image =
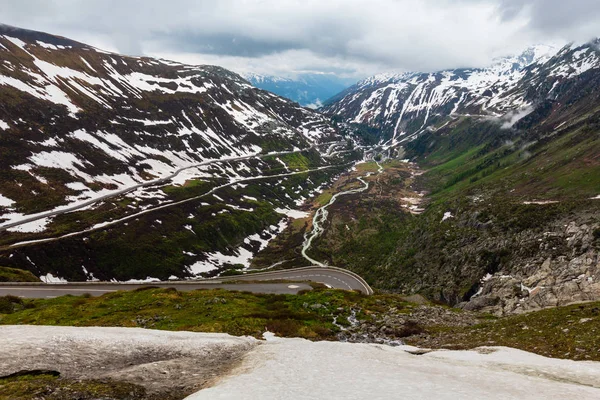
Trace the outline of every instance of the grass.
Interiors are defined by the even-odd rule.
[[[303,171],[307,170],[311,167],[311,162],[306,156],[301,153],[293,153],[291,154],[285,154],[280,156],[280,159],[287,164],[288,168],[292,170]]]
[[[408,342],[415,345],[438,348],[465,349],[483,346],[505,346],[517,348],[549,357],[600,361],[600,303],[597,302],[546,309],[535,312],[501,318],[490,318],[475,326],[463,328],[451,327],[441,327],[437,329],[431,329],[428,336],[413,338]]]
[[[378,171],[380,169],[375,161],[370,161],[372,162],[361,163],[356,165],[356,169],[361,173],[366,173],[370,172],[374,173]]]
[[[329,203],[334,194],[332,190],[326,190],[318,196],[314,201],[314,203],[316,203],[318,207],[321,207]]]
[[[77,380],[61,378],[48,373],[39,375],[28,375],[6,378],[0,378],[0,399],[22,400],[40,398],[56,400],[85,399],[147,399],[156,397],[148,397],[144,388],[133,384],[105,379],[101,380]],[[182,397],[172,397],[168,395],[162,399],[173,399]]]
[[[111,326],[138,327],[176,331],[221,332],[239,336],[244,335],[259,337],[267,330],[285,337],[300,337],[309,339],[334,340],[339,329],[333,323],[334,315],[349,316],[351,308],[361,308],[365,312],[376,312],[380,307],[373,298],[357,293],[337,290],[317,289],[297,295],[265,295],[219,290],[201,290],[189,292],[180,292],[173,289],[149,289],[127,292],[118,292],[96,297],[83,297],[67,296],[46,300],[24,300],[25,306],[17,310],[0,315],[0,324],[7,325],[25,324],[71,326]],[[399,296],[383,297],[387,302],[401,309],[406,305]]]
[[[4,267],[0,267],[0,282],[40,282],[40,280],[30,272],[28,271],[12,268]]]

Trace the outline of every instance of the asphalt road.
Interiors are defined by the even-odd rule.
[[[326,268],[318,267],[307,267],[294,269],[243,275],[218,280],[158,282],[139,284],[95,282],[55,284],[33,283],[0,283],[0,296],[11,295],[29,298],[52,298],[67,295],[80,295],[87,293],[96,296],[121,290],[133,290],[143,287],[154,286],[168,288],[175,288],[181,291],[188,291],[202,289],[220,289],[246,291],[257,293],[295,294],[302,290],[310,290],[311,286],[305,282],[309,281],[321,283],[333,288],[348,290],[357,290],[367,294],[373,294],[372,289],[357,275],[345,270],[331,267]],[[273,280],[284,280],[289,282],[267,282]],[[237,283],[223,283],[232,281],[233,279]]]
[[[167,288],[174,288],[180,291],[189,291],[201,289],[219,289],[246,291],[257,293],[296,294],[301,290],[312,290],[311,286],[305,283],[256,283],[228,284],[213,282],[215,283],[195,284],[177,284],[179,283],[166,284],[162,283],[158,284],[100,284],[96,285],[86,284],[49,284],[30,286],[0,286],[0,296],[10,295],[28,298],[53,298],[66,295],[81,295],[87,293],[93,296],[97,296],[121,290],[134,290],[146,286],[157,286]]]

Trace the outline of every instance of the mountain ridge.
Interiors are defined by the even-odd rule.
[[[355,123],[364,124],[383,130],[387,143],[398,143],[410,140],[427,128],[434,129],[454,115],[477,115],[500,118],[509,112],[523,109],[542,99],[546,93],[538,93],[534,99],[527,80],[546,68],[555,85],[559,85],[561,80],[571,78],[600,63],[597,48],[593,41],[581,46],[568,45],[560,49],[547,46],[533,46],[519,56],[503,58],[488,68],[466,68],[428,73],[408,72],[397,74],[383,74],[368,78],[333,98],[321,109],[324,113]],[[575,66],[573,71],[566,71],[567,64]]]
[[[325,117],[281,97],[254,87],[236,73],[217,66],[195,66],[144,57],[123,56],[41,32],[4,28],[0,37],[0,205],[0,226],[9,227],[0,232],[0,259],[3,265],[29,269],[38,276],[76,279],[133,279],[185,277],[237,264],[248,266],[249,260],[286,222],[285,215],[275,211],[294,207],[344,168],[349,159],[329,156],[317,150],[319,145],[328,146],[344,137]],[[23,224],[33,213],[44,217]],[[88,243],[108,248],[92,251]],[[215,238],[209,226],[222,232]],[[142,247],[132,250],[131,242],[137,242]],[[308,178],[309,182],[300,187],[295,184]],[[118,235],[132,236],[124,242]],[[141,229],[144,224],[157,229]],[[124,251],[109,257],[105,254]]]

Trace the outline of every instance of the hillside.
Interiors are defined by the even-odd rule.
[[[132,279],[186,277],[234,266],[240,268],[286,224],[286,210],[295,206],[344,168],[353,155],[326,156],[333,142],[346,143],[336,129],[322,116],[271,93],[255,88],[238,75],[216,66],[191,66],[165,60],[124,56],[110,53],[65,38],[1,25],[0,30],[0,230],[0,264],[25,269],[51,280]]]
[[[395,78],[399,93],[393,97],[390,81],[367,81],[327,108],[339,121],[367,123],[371,132],[379,130],[381,147],[394,149],[393,143],[402,144],[401,154],[417,164],[402,169],[393,163],[383,164],[385,170],[373,183],[373,187],[362,196],[351,197],[330,208],[330,225],[313,252],[331,264],[350,269],[360,274],[374,287],[401,293],[420,293],[431,299],[473,310],[483,310],[502,315],[600,298],[600,205],[598,200],[600,193],[600,55],[596,41],[582,46],[567,46],[550,58],[540,58],[500,80],[493,79],[476,89],[458,89],[461,84],[491,70],[472,71],[459,80],[455,70],[447,86],[440,77],[451,73],[419,74]],[[359,100],[373,98],[373,103]],[[353,103],[364,108],[351,108]]]
[[[406,142],[421,133],[438,129],[447,122],[463,116],[476,116],[502,120],[502,124],[508,128],[547,98],[556,100],[560,95],[565,83],[576,81],[584,76],[586,72],[598,66],[600,59],[596,41],[580,46],[567,46],[561,49],[542,45],[531,47],[519,56],[503,58],[487,68],[449,70],[431,73],[410,72],[399,74],[381,74],[362,81],[331,99],[323,108],[324,112],[353,123],[365,124],[381,130],[383,142],[390,144]]]

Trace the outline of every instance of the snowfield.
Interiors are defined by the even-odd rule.
[[[0,326],[0,377],[22,370],[44,369],[59,371],[63,377],[74,379],[102,379],[107,378],[134,383],[145,387],[149,393],[161,393],[177,388],[187,388],[191,394],[214,381],[215,377],[224,374],[239,362],[240,358],[259,343],[255,338],[235,337],[224,334],[173,332],[131,328],[25,326]]]
[[[132,328],[21,326],[0,326],[0,376],[23,370],[42,369],[58,370],[65,377],[80,379],[114,378],[145,386],[151,392],[164,392],[175,387],[185,387],[197,392],[189,396],[188,400],[217,399],[446,399],[572,399],[583,400],[600,399],[600,363],[552,359],[510,348],[489,347],[466,351],[433,351],[419,356],[416,348],[409,346],[392,347],[381,345],[332,342],[312,342],[301,339],[281,339],[265,333],[266,342],[249,337],[235,337],[225,334],[160,331]]]
[[[484,348],[473,351],[436,351],[421,356],[408,353],[416,349],[408,346],[394,347],[379,345],[320,342],[315,343],[300,339],[276,339],[254,349],[232,376],[222,380],[216,385],[190,396],[187,400],[218,399],[362,399],[545,399],[600,399],[600,363],[550,359],[510,348]]]

